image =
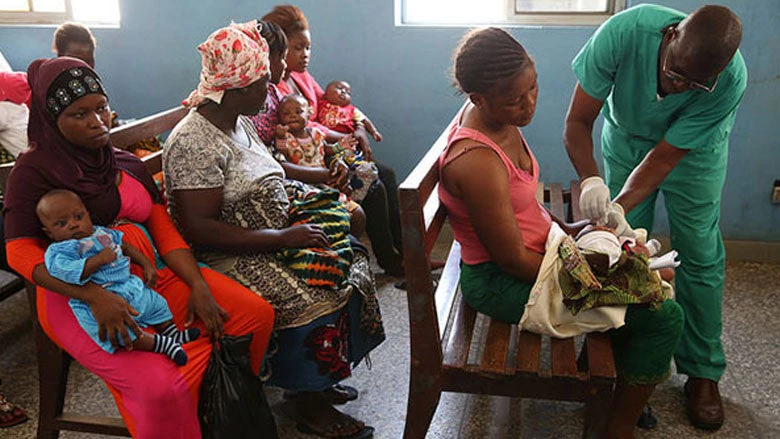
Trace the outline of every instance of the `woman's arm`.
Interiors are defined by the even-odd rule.
[[[358,140],[360,149],[363,153],[364,157],[366,161],[375,161],[372,149],[368,137],[368,133],[366,129],[362,124],[358,124],[353,134],[356,139]]]
[[[179,214],[178,221],[186,238],[196,245],[232,253],[246,253],[269,252],[284,248],[319,246],[327,246],[327,240],[321,227],[313,225],[299,225],[282,229],[271,229],[251,230],[225,223],[220,218],[220,211],[223,201],[223,188],[214,189],[176,190],[173,195]]]
[[[139,313],[129,305],[125,299],[118,295],[108,291],[98,285],[91,283],[81,286],[65,283],[51,276],[46,269],[45,264],[39,264],[33,269],[32,278],[35,284],[43,288],[86,303],[89,307],[98,323],[100,341],[108,340],[116,348],[124,346],[128,349],[132,349],[132,342],[127,329],[140,336],[141,330],[132,317]]]
[[[567,234],[571,236],[575,236],[580,233],[583,228],[592,223],[589,219],[580,220],[573,223],[568,223],[560,219],[547,209],[545,208],[548,212],[554,222],[560,226],[563,231]]]
[[[443,183],[450,194],[462,199],[468,210],[470,219],[480,240],[492,259],[506,272],[526,281],[534,282],[544,256],[527,249],[510,204],[508,176],[506,169],[498,156],[488,148],[477,148],[465,154],[447,165],[443,171]]]

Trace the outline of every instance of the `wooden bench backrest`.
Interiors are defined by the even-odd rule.
[[[430,254],[446,221],[447,214],[446,209],[439,201],[437,190],[439,182],[439,157],[446,148],[448,135],[456,119],[453,120],[400,186],[400,197],[403,232],[404,258],[409,298],[410,325],[414,327],[414,337],[421,339],[420,343],[437,354],[445,363],[461,366],[466,364],[476,313],[468,307],[455,306],[459,281],[460,245],[455,240],[452,244],[445,267],[434,292],[430,268]],[[580,217],[578,184],[573,180],[572,191],[564,190],[558,182],[547,188],[540,181],[536,195],[538,200],[547,204],[550,210],[556,217],[568,221]],[[442,358],[442,340],[448,321],[452,317],[453,331],[446,340],[447,359]],[[509,346],[497,347],[487,346],[485,352],[496,352],[496,366],[505,364],[497,359]],[[486,340],[506,343],[509,339],[508,334],[489,334]],[[488,331],[506,331],[507,325],[491,325]],[[490,369],[491,358],[482,357],[483,367]],[[519,354],[538,359],[538,354],[524,352]],[[518,358],[518,367],[522,369],[525,358]],[[573,365],[567,364],[564,369],[570,369]]]
[[[113,128],[111,132],[111,140],[114,146],[120,149],[125,149],[137,142],[166,132],[172,129],[179,121],[185,117],[188,111],[185,107],[181,106],[160,112],[128,124]],[[162,151],[158,151],[142,158],[150,172],[154,174],[162,170]],[[14,163],[0,164],[0,193],[5,191],[5,186]]]

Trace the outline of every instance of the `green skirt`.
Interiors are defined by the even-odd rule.
[[[624,326],[610,331],[618,378],[623,381],[632,384],[656,384],[663,381],[669,376],[671,359],[676,349],[684,323],[683,311],[677,303],[671,300],[665,300],[656,311],[645,305],[628,305]],[[479,312],[498,320],[515,324],[520,321],[533,285],[506,273],[494,262],[469,265],[462,262],[460,283],[463,299],[473,308]]]

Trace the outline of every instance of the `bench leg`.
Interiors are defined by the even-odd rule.
[[[424,372],[412,370],[410,378],[410,385],[407,409],[407,415],[403,439],[424,439],[428,430],[441,396],[441,384],[439,374],[432,374]]]
[[[39,374],[39,413],[37,439],[58,439],[59,431],[55,425],[56,418],[62,415],[64,404],[68,374],[71,358],[47,337],[36,320],[34,326]]]
[[[588,439],[603,439],[612,409],[614,391],[612,383],[609,380],[601,383],[592,383],[588,392],[589,396],[585,403],[585,423],[583,433],[583,438]]]

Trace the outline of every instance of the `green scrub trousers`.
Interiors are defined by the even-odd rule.
[[[726,363],[721,340],[722,326],[722,295],[724,279],[725,255],[719,224],[721,190],[725,181],[727,151],[724,147],[715,161],[712,156],[716,151],[690,151],[679,163],[657,190],[626,215],[633,228],[642,227],[652,233],[656,201],[659,189],[663,194],[669,220],[672,248],[678,251],[681,264],[676,270],[675,282],[676,300],[685,311],[685,326],[674,357],[678,373],[718,381],[724,372]],[[656,143],[631,137],[605,122],[601,138],[606,180],[613,198],[619,193],[629,175]],[[705,160],[699,158],[702,153],[711,155]]]

